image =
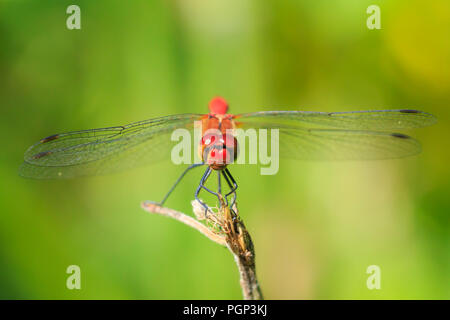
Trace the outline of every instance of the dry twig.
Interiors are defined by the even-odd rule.
[[[150,202],[142,202],[142,208],[149,212],[173,218],[197,230],[214,242],[227,247],[233,255],[239,271],[240,277],[240,283],[242,290],[244,299],[249,300],[263,300],[262,293],[256,275],[255,256],[253,243],[249,234],[239,217],[236,205],[231,209],[222,201],[221,206],[214,212],[213,208],[209,208],[207,217],[205,219],[204,208],[195,200],[191,202],[197,220],[185,214],[169,208],[163,207]],[[206,223],[199,222],[203,219]]]

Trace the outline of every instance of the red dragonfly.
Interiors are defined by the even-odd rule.
[[[233,193],[235,202],[237,184],[227,167],[235,158],[237,147],[237,140],[224,131],[235,128],[279,129],[280,155],[288,158],[303,159],[361,160],[399,158],[420,153],[420,144],[410,136],[393,131],[427,126],[436,122],[436,118],[431,114],[420,111],[407,109],[341,112],[277,111],[256,112],[234,115],[228,113],[228,104],[222,97],[216,97],[209,102],[209,114],[181,114],[151,119],[120,126],[71,132],[52,135],[42,139],[27,150],[19,174],[25,177],[41,179],[54,179],[103,174],[138,166],[170,158],[169,154],[172,147],[170,136],[173,131],[180,128],[193,129],[195,121],[201,121],[203,130],[199,149],[200,157],[204,161],[189,166],[182,174],[159,204],[163,204],[179,182],[190,169],[203,165],[207,166],[195,194],[197,200],[201,188],[218,196],[221,192],[220,187],[220,178],[222,174],[230,189],[225,198]],[[218,192],[213,192],[204,186],[212,171],[218,172],[219,188]],[[219,129],[220,135],[205,133],[209,129]]]

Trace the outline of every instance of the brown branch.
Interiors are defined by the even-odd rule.
[[[162,207],[156,204],[149,202],[143,202],[141,205],[143,209],[151,213],[157,214],[173,218],[197,230],[203,234],[211,240],[221,245],[226,246],[225,237],[214,232],[206,226],[200,222],[189,216],[185,214],[166,207]]]
[[[183,213],[149,202],[142,202],[142,208],[149,212],[173,218],[197,230],[216,243],[226,246],[232,254],[237,265],[240,276],[240,283],[245,300],[263,300],[262,293],[256,275],[255,256],[253,243],[250,236],[239,216],[236,204],[232,210],[222,201],[221,207],[215,210],[209,208],[207,217],[205,217],[205,209],[195,200],[191,202],[197,220]],[[201,223],[202,219],[206,224]]]

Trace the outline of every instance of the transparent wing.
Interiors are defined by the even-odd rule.
[[[41,179],[69,178],[79,176],[105,174],[147,164],[165,159],[170,159],[170,153],[173,143],[170,138],[173,131],[178,128],[184,128],[192,130],[194,126],[194,122],[202,116],[198,114],[181,114],[142,121],[133,123],[123,126],[95,129],[57,134],[40,140],[26,151],[24,157],[24,162],[20,168],[19,174],[25,177]]]
[[[383,110],[378,111],[364,111],[331,113],[294,111],[276,111],[249,113],[236,116],[236,123],[239,128],[279,129],[279,148],[280,156],[289,158],[307,160],[368,160],[397,158],[409,156],[419,153],[421,149],[419,142],[407,135],[401,133],[389,132],[389,130],[415,128],[430,125],[436,122],[435,117],[430,114],[414,110]],[[269,129],[269,140],[270,144],[271,131]]]
[[[243,120],[247,124],[261,127],[273,125],[280,126],[290,126],[308,128],[326,128],[379,131],[390,130],[398,130],[423,127],[431,125],[436,122],[436,118],[431,114],[416,110],[403,109],[397,110],[383,110],[363,111],[341,112],[329,112],[287,111],[270,111],[241,114],[235,117],[237,121]]]
[[[419,142],[407,135],[396,133],[390,133],[370,131],[357,131],[333,129],[313,129],[309,130],[295,129],[281,129],[279,134],[280,138],[280,155],[287,158],[307,160],[373,160],[399,158],[414,155],[419,153],[421,149]]]

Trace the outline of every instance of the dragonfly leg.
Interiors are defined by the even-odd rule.
[[[205,184],[210,175],[212,171],[213,170],[209,167],[208,167],[205,172],[200,182],[195,194],[195,198],[205,209],[205,217],[207,216],[208,206],[202,201],[198,198],[199,192],[200,194],[201,189],[203,189],[210,193],[214,195],[218,198],[219,203],[221,203],[221,199],[222,197],[220,191],[221,191],[221,187],[220,172],[218,172],[218,176],[219,192],[215,192],[206,187]]]
[[[156,203],[161,206],[162,206],[173,191],[185,175],[188,171],[194,168],[204,165],[204,163],[196,163],[198,164],[193,164],[191,165],[182,172],[184,173],[181,174],[173,185],[164,197],[159,203]]]
[[[206,181],[211,173],[211,168],[209,167],[208,166],[200,181],[199,185],[196,190],[195,194],[195,198],[205,209],[205,218],[207,217],[208,207],[205,203],[198,198],[198,196],[202,188],[204,188],[208,191],[211,191],[204,186],[204,185]]]
[[[218,193],[221,194],[221,171],[217,171],[218,183]]]
[[[225,195],[225,199],[228,206],[228,196],[232,194],[234,195],[233,198],[232,204],[231,204],[230,208],[233,208],[234,205],[237,197],[236,190],[238,187],[237,183],[236,182],[231,174],[228,169],[224,169],[222,172],[223,175],[230,189],[230,191]]]
[[[210,169],[202,183],[202,180],[199,186],[201,190],[202,189],[203,189],[210,193],[214,195],[218,198],[219,204],[221,200],[221,197],[220,192],[215,192],[205,186],[205,184],[210,175],[212,171],[212,169]],[[219,184],[220,184],[220,180],[219,179]],[[220,186],[219,185],[219,190],[220,188]]]

